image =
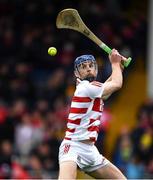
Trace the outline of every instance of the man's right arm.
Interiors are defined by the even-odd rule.
[[[118,52],[117,50],[113,49],[111,55],[109,56],[112,67],[112,69],[111,80],[107,81],[104,82],[106,83],[103,83],[104,90],[102,96],[103,99],[105,97],[108,96],[122,87],[123,80],[122,71],[120,66],[121,60],[121,56]]]

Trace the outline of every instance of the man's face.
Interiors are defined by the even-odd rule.
[[[77,77],[78,75],[80,79],[87,79],[91,77],[93,77],[95,79],[97,75],[97,73],[96,64],[92,61],[88,61],[81,63],[78,67],[78,73]]]

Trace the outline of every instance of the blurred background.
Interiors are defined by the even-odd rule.
[[[58,174],[58,148],[64,136],[64,132],[71,99],[75,88],[75,78],[73,74],[73,62],[76,57],[83,54],[92,54],[96,57],[99,67],[99,73],[98,80],[104,82],[111,73],[111,67],[107,55],[91,41],[82,35],[71,30],[60,30],[56,28],[56,19],[58,12],[65,8],[76,8],[79,12],[83,20],[91,30],[107,44],[111,47],[118,49],[120,53],[127,57],[131,56],[133,60],[129,67],[124,72],[124,84],[122,89],[110,97],[105,103],[105,107],[101,121],[100,133],[96,144],[100,152],[115,164],[128,178],[137,179],[142,178],[149,179],[153,178],[153,68],[153,53],[152,49],[153,45],[153,1],[125,0],[100,0],[69,1],[51,0],[0,0],[0,178],[27,179],[37,178],[42,179],[56,179]],[[58,51],[56,56],[52,57],[47,54],[47,51],[50,46],[55,46]],[[79,171],[78,172],[78,178],[88,178],[90,177]]]

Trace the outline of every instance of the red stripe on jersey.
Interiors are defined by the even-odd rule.
[[[96,138],[94,137],[90,137],[90,140],[94,142],[96,142]]]
[[[97,81],[94,81],[90,83],[96,84],[102,86],[102,83],[101,83]]]
[[[78,102],[82,103],[87,102],[91,102],[93,100],[91,98],[87,97],[82,97],[74,96],[72,99],[73,102]]]
[[[68,119],[68,123],[79,125],[80,125],[81,119],[76,119],[74,120]]]
[[[92,110],[97,112],[101,112],[103,111],[99,109],[102,109],[100,107],[101,103],[101,99],[100,98],[96,98],[94,101]]]
[[[102,86],[94,83],[92,85],[100,87]]]
[[[96,131],[98,134],[99,131],[99,127],[97,126],[90,126],[88,129],[88,131]]]
[[[73,133],[75,132],[75,128],[71,129],[69,128],[68,127],[66,131]]]
[[[77,108],[71,107],[70,109],[70,113],[74,113],[79,114],[86,113],[88,108]]]
[[[67,140],[71,140],[71,138],[66,137],[63,139]]]
[[[90,124],[91,124],[97,120],[98,119],[90,119],[89,125]]]

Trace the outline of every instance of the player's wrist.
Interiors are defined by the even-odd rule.
[[[124,70],[124,65],[121,61],[120,66],[121,69],[123,73]]]
[[[112,62],[111,65],[112,63],[112,67],[120,67],[120,62]]]

